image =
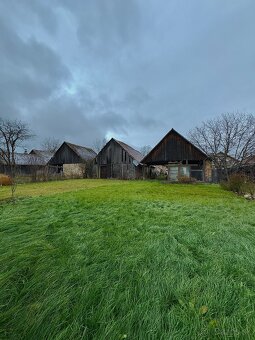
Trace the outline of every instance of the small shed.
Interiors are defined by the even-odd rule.
[[[144,177],[150,177],[150,168],[154,165],[164,165],[168,167],[168,179],[171,181],[178,181],[182,176],[193,178],[202,181],[211,181],[211,162],[208,156],[175,130],[171,129],[157,145],[140,161],[145,165],[144,172]]]
[[[141,153],[125,143],[116,139],[112,138],[102,149],[98,154],[95,161],[97,169],[97,174],[98,178],[107,178],[130,179],[134,179],[142,177],[142,170],[141,161],[143,157]]]
[[[69,178],[76,177],[81,178],[87,175],[92,171],[91,166],[92,168],[92,163],[95,158],[97,154],[92,149],[87,147],[74,144],[68,142],[64,142],[55,153],[49,161],[48,165],[53,165],[58,167],[58,172],[63,174],[66,177],[71,177]]]

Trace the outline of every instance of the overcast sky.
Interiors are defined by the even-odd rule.
[[[40,146],[40,141],[49,136],[87,146],[93,146],[95,139],[115,137],[137,147],[148,145],[154,146],[172,127],[184,135],[203,120],[225,112],[240,111],[255,113],[255,0],[247,0],[116,0],[0,0],[0,117],[17,118],[27,122],[37,136],[29,146]]]

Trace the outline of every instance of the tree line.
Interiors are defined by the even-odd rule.
[[[209,156],[214,164],[215,168],[222,170],[226,178],[234,171],[239,171],[249,157],[255,154],[255,116],[252,114],[236,112],[237,113],[225,113],[215,118],[203,122],[198,126],[189,131],[189,138],[192,143]],[[34,136],[27,123],[18,120],[0,119],[0,160],[10,167],[12,177],[15,177],[15,155],[17,148],[23,146],[23,144]],[[49,151],[54,152],[60,147],[60,142],[54,138],[47,138],[42,145],[43,149]],[[94,146],[97,152],[106,144],[107,139],[99,140],[94,141]],[[150,150],[151,146],[143,146],[140,150],[144,157]]]

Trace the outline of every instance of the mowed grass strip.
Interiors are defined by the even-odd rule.
[[[88,189],[93,188],[100,186],[109,185],[108,180],[91,180],[78,179],[74,180],[64,180],[35,183],[18,184],[15,191],[15,197],[17,198],[29,196],[47,196],[59,193]],[[0,200],[11,199],[11,187],[3,186],[2,188],[0,185]],[[111,185],[118,185],[120,181],[111,181]]]
[[[156,182],[69,180],[70,192],[49,196],[24,198],[13,204],[0,204],[0,264],[1,268],[0,285],[0,338],[7,339],[213,339],[255,339],[255,204],[224,191],[215,185],[171,185]],[[42,194],[41,185],[38,185],[38,194]],[[23,190],[30,193],[28,184]],[[53,192],[55,183],[51,182]]]

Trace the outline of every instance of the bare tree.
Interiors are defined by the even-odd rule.
[[[15,166],[15,154],[17,147],[20,147],[25,141],[29,139],[33,136],[27,124],[23,122],[16,120],[8,120],[0,119],[0,156],[5,163],[11,168]]]
[[[255,153],[255,116],[251,114],[236,112],[238,113],[226,113],[214,119],[209,120],[202,123],[201,126],[195,128],[189,132],[189,137],[192,142],[205,153],[210,156],[216,168],[221,169],[227,178],[228,178],[230,172],[237,171],[244,165],[248,157]]]
[[[24,142],[29,139],[33,136],[27,124],[23,122],[16,120],[10,120],[6,119],[6,120],[0,118],[0,158],[10,169],[10,174],[12,178],[12,196],[13,198],[16,186],[15,176],[16,172],[15,170],[16,168],[16,162],[15,155],[17,147],[21,147]]]
[[[42,149],[50,152],[55,153],[61,145],[61,141],[53,137],[50,137],[45,139],[44,140],[41,145]]]
[[[140,151],[141,154],[145,157],[151,150],[152,149],[150,145],[144,145],[146,146],[142,146],[139,151]]]
[[[101,150],[106,144],[108,142],[106,138],[102,138],[104,139],[96,139],[93,144],[93,147],[97,154],[98,153],[101,151]]]

